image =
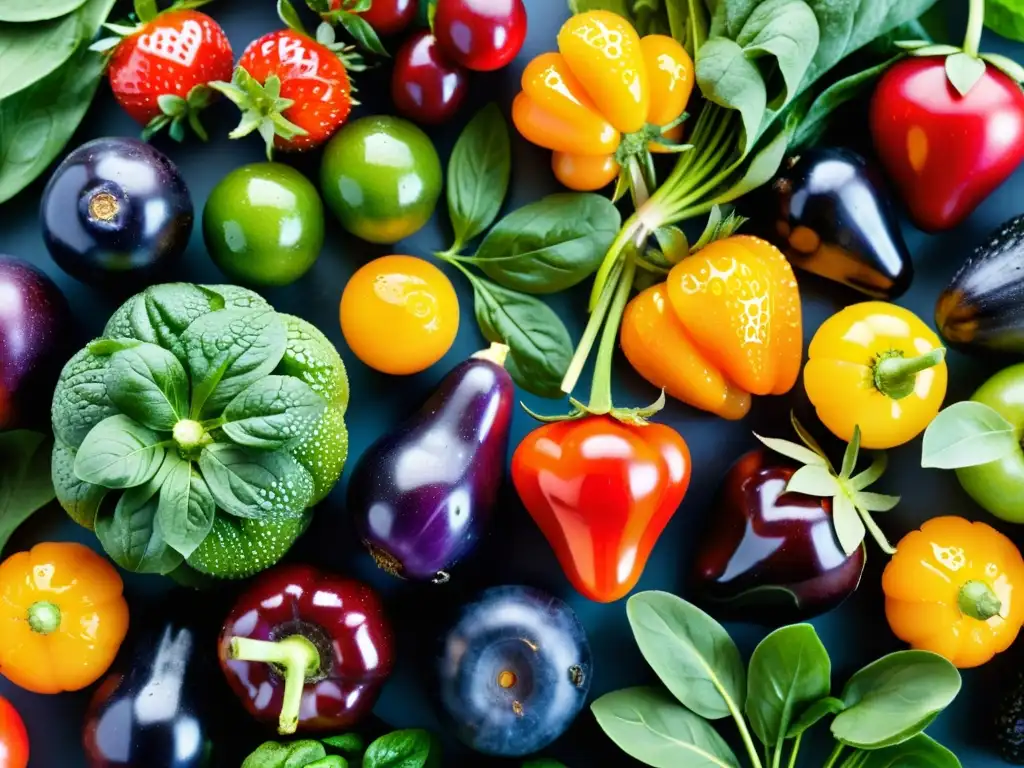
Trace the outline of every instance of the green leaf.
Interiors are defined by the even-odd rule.
[[[907,741],[922,731],[954,700],[961,687],[960,673],[948,660],[934,653],[923,651],[901,651],[884,657],[860,670],[847,682],[841,697],[848,708],[836,717],[831,726],[833,736],[842,743],[862,749],[878,749]]]
[[[243,761],[241,768],[304,768],[314,761],[326,757],[326,751],[320,742],[312,740],[300,740],[285,744],[269,741],[262,744]]]
[[[909,740],[897,745],[869,752],[864,760],[858,764],[859,768],[962,768],[959,759],[949,750],[925,734],[920,734]]]
[[[860,546],[866,534],[865,524],[855,507],[853,502],[847,494],[843,492],[833,496],[833,523],[837,537],[842,548],[847,556],[852,555]]]
[[[363,49],[382,56],[389,56],[388,52],[381,42],[376,32],[370,24],[361,15],[350,13],[338,13],[337,19],[356,42]]]
[[[170,453],[167,459],[171,466],[161,487],[157,515],[158,523],[167,544],[185,558],[189,558],[211,531],[216,513],[216,503],[204,479],[190,462],[184,461]]]
[[[604,196],[587,193],[563,193],[553,195],[519,209],[500,220],[485,238],[475,256],[467,261],[477,266],[489,277],[506,288],[531,294],[550,294],[564,291],[584,281],[598,269],[619,231],[622,220],[617,208]]]
[[[352,733],[348,733],[335,736],[327,737],[321,740],[326,744],[343,752],[354,753],[358,753],[364,751],[364,744],[363,740],[358,734]]]
[[[921,467],[929,468],[952,469],[982,465],[1001,459],[1018,449],[1018,440],[1015,427],[997,411],[983,403],[972,401],[963,401],[950,406],[939,413],[924,432]]]
[[[945,61],[945,71],[950,82],[962,96],[966,96],[983,76],[986,70],[985,62],[978,58],[964,52],[958,52],[947,57]]]
[[[829,498],[840,492],[839,484],[828,468],[817,465],[805,465],[796,471],[787,483],[786,492],[803,494],[818,497]]]
[[[122,336],[157,345],[173,352],[183,364],[187,363],[187,356],[180,346],[181,334],[200,317],[225,308],[225,300],[223,296],[197,285],[178,283],[152,286],[123,305],[110,320],[104,334],[108,337]],[[116,328],[120,333],[111,333]]]
[[[817,20],[811,8],[802,0],[766,0],[757,5],[744,24],[736,40],[743,49],[747,59],[756,59],[763,56],[772,57],[781,76],[782,85],[777,95],[770,99],[770,107],[778,109],[796,95],[800,84],[810,65],[819,43],[819,29]]]
[[[508,125],[498,105],[492,102],[482,109],[464,129],[454,148],[448,168],[447,199],[457,250],[486,230],[495,220],[507,195],[511,169],[511,145]]]
[[[286,328],[280,317],[273,310],[226,309],[204,315],[188,326],[180,339],[192,376],[192,418],[217,416],[230,401],[252,384],[270,374],[282,360],[287,344]]]
[[[844,480],[851,478],[856,466],[859,455],[861,439],[861,432],[859,426],[855,426],[852,437],[845,450],[843,461],[840,472],[840,477]]]
[[[304,35],[308,35],[301,18],[290,0],[277,0],[277,13],[282,22],[290,29]]]
[[[117,415],[106,418],[90,431],[77,452],[74,468],[76,475],[81,481],[109,488],[131,488],[148,482],[157,472],[163,460],[167,443],[159,434],[123,415]]]
[[[272,451],[293,447],[307,438],[317,426],[327,407],[326,401],[304,382],[292,376],[272,376],[257,381],[230,402],[224,412],[223,431],[235,444],[264,451]]]
[[[363,768],[440,768],[441,748],[435,737],[428,731],[417,729],[396,731],[382,736],[369,745],[363,757]]]
[[[169,351],[153,344],[143,343],[131,348],[124,349],[113,354],[107,367],[104,381],[109,398],[122,413],[143,425],[158,431],[170,431],[179,420],[187,418],[189,389],[187,374],[178,359]]]
[[[779,454],[808,466],[827,467],[827,460],[821,455],[802,445],[786,440],[764,437],[754,432],[755,437],[767,447]]]
[[[880,452],[873,455],[872,463],[866,470],[851,478],[847,486],[851,491],[861,491],[869,487],[877,481],[884,473],[888,464],[887,454]]]
[[[747,162],[744,174],[738,181],[731,185],[726,194],[720,196],[718,200],[723,203],[732,201],[766,184],[778,173],[786,154],[789,145],[790,133],[786,130],[780,130],[773,139],[757,151]]]
[[[213,444],[204,449],[200,456],[199,465],[203,476],[219,508],[234,516],[251,519],[263,519],[284,517],[297,518],[309,504],[313,493],[313,482],[308,472],[288,453],[257,451],[226,444]]]
[[[845,703],[840,699],[831,696],[827,696],[808,706],[787,731],[787,739],[792,739],[802,735],[825,718],[842,712],[846,707]]]
[[[696,63],[696,78],[702,94],[710,101],[728,109],[736,110],[740,113],[744,130],[744,139],[742,149],[745,153],[752,148],[760,134],[761,123],[767,107],[768,97],[765,83],[755,64],[748,59],[742,47],[732,40],[721,37],[712,37],[702,47]]]
[[[666,226],[655,229],[654,235],[667,262],[673,265],[690,255],[690,248],[686,234],[677,226]]]
[[[871,512],[888,512],[895,508],[902,499],[898,496],[894,496],[869,492],[856,492],[853,496],[853,503],[859,508]]]
[[[475,293],[474,307],[477,321],[483,335],[488,341],[504,343],[511,348],[506,366],[515,383],[524,389],[541,397],[562,398],[561,383],[573,356],[573,342],[564,324],[555,312],[543,302],[533,297],[507,289],[483,279],[473,276],[471,280]]]
[[[1,100],[28,87],[54,72],[73,56],[84,40],[80,20],[80,14],[74,13],[61,18],[29,24],[0,23],[0,98]],[[5,6],[0,2],[0,22],[5,12]],[[45,7],[48,3],[34,2],[34,8]]]
[[[738,768],[739,764],[733,752],[710,724],[680,705],[676,700],[660,689],[638,687],[612,692],[601,697],[591,704],[591,708],[602,730],[621,749],[632,757],[654,768]]]
[[[1016,82],[1024,82],[1024,67],[1008,57],[998,54],[982,54],[981,58],[1001,71]]]
[[[8,22],[20,24],[56,19],[67,16],[81,7],[87,0],[0,0],[0,22]]]
[[[627,615],[639,648],[645,659],[673,695],[686,707],[705,719],[721,719],[743,708],[746,689],[745,671],[737,647],[723,627],[703,611],[680,598],[664,592],[650,591],[634,595],[627,601]]]
[[[54,484],[51,478],[51,456],[53,443],[52,439],[40,433],[26,430],[16,430],[0,433],[0,552],[4,548],[14,531],[33,514],[55,498]]]
[[[100,486],[83,482],[77,478],[74,472],[75,450],[57,438],[54,445],[51,463],[51,470],[54,490],[58,501],[71,518],[77,523],[90,530],[94,529],[99,507],[110,490]]]
[[[1018,41],[1024,41],[1024,7],[1019,0],[985,0],[985,24],[989,29],[1006,38]]]
[[[768,635],[756,648],[750,660],[747,682],[746,715],[754,732],[764,745],[774,747],[782,743],[799,712],[809,705],[828,695],[831,687],[831,665],[828,653],[810,624],[800,624],[782,628]]]

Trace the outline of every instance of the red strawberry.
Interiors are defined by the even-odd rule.
[[[127,34],[117,44],[109,60],[108,75],[115,98],[135,120],[146,127],[145,137],[169,126],[171,135],[179,141],[184,137],[184,124],[186,119],[197,134],[205,140],[206,134],[197,115],[211,100],[212,92],[207,86],[208,82],[230,78],[234,56],[230,44],[222,28],[208,15],[192,10],[171,10],[142,22],[136,29],[113,25],[113,30]]]
[[[229,135],[236,139],[258,130],[267,142],[268,158],[274,147],[286,151],[308,150],[321,145],[335,133],[349,116],[353,103],[352,88],[346,68],[336,52],[306,35],[292,30],[283,30],[266,35],[250,44],[242,56],[231,83],[218,82],[210,85],[234,102],[243,112],[241,124]]]

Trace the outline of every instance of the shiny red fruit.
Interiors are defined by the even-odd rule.
[[[527,33],[527,14],[522,0],[438,0],[434,22],[434,33],[447,56],[462,66],[475,71],[493,71],[508,65],[521,50]]]
[[[16,710],[6,699],[0,697],[0,768],[27,768],[29,755],[29,744],[28,737],[24,723]]]
[[[406,29],[416,17],[418,9],[417,0],[373,0],[368,10],[359,13],[379,35],[387,36],[394,35]],[[331,0],[331,10],[339,10],[342,5],[342,0]]]
[[[395,106],[401,114],[421,124],[440,124],[453,118],[464,101],[468,89],[466,69],[448,60],[440,49],[436,38],[429,31],[421,31],[412,35],[396,56],[392,82],[392,95]]]
[[[986,72],[964,97],[950,84],[942,57],[908,58],[889,69],[878,84],[871,106],[871,127],[875,148],[887,171],[896,184],[915,224],[924,231],[941,231],[959,225],[989,195],[1009,177],[1024,159],[1024,91],[1009,77],[988,64]]]

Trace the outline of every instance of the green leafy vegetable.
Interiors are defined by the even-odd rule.
[[[985,4],[985,24],[990,29],[1004,37],[1019,41],[1024,41],[1024,4],[1019,0],[987,0]]]
[[[299,516],[309,503],[313,494],[312,479],[309,474],[290,454],[282,452],[268,453],[225,444],[214,444],[203,449],[199,464],[210,491],[221,509],[234,516],[253,519]]]
[[[123,414],[154,430],[170,431],[178,421],[188,416],[189,381],[184,368],[172,353],[156,345],[143,343],[117,352],[112,355],[105,372],[104,384],[108,398]]]
[[[846,708],[846,704],[840,699],[829,696],[819,700],[808,707],[804,711],[788,731],[787,738],[791,739],[800,736],[826,718],[837,714]]]
[[[50,471],[50,455],[52,440],[40,433],[24,430],[17,430],[0,433],[0,552],[4,548],[14,531],[33,514],[55,498],[55,493]]]
[[[859,763],[859,768],[961,768],[961,763],[952,752],[925,734],[920,734],[909,740],[898,745],[868,752],[864,760]]]
[[[266,741],[243,761],[242,768],[347,768],[350,764],[347,758],[328,751],[339,751],[353,756],[354,764],[366,768],[441,768],[441,755],[439,743],[432,734],[423,730],[413,729],[397,731],[382,736],[370,744],[364,751],[362,739],[355,734],[345,734],[325,738],[319,741],[311,740],[301,740],[286,744]]]
[[[204,479],[191,463],[169,454],[167,460],[170,467],[161,486],[157,514],[157,522],[167,544],[185,558],[190,557],[212,529],[216,513],[216,503]]]
[[[428,731],[416,729],[394,731],[382,736],[368,746],[363,757],[363,768],[440,768],[440,747],[435,737]]]
[[[75,13],[49,21],[44,21],[32,24],[0,24],[0,100],[26,88],[55,71],[75,53],[82,41],[79,16]],[[35,2],[34,7],[45,6],[45,3]],[[5,11],[0,5],[0,18]]]
[[[0,0],[0,22],[22,23],[56,19],[68,15],[82,6],[86,0],[24,0]]]
[[[292,376],[269,376],[253,384],[230,402],[224,412],[222,429],[232,441],[241,446],[272,451],[293,447],[308,437],[320,421],[326,409],[326,403],[308,384]]]
[[[447,195],[449,212],[456,240],[452,250],[457,252],[483,232],[495,221],[507,194],[511,169],[511,146],[508,126],[499,107],[492,103],[480,111],[469,123],[458,139],[449,162]]]
[[[74,467],[75,472],[80,481],[117,489],[130,488],[144,484],[154,476],[162,463],[166,449],[166,443],[158,433],[141,425],[124,415],[116,415],[103,420],[88,434],[77,454]]]

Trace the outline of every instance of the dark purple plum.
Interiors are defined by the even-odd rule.
[[[41,207],[41,224],[45,243],[55,262],[66,272],[82,282],[107,286],[136,283],[150,278],[169,263],[178,259],[186,248],[193,226],[194,210],[187,186],[175,165],[164,155],[148,144],[131,138],[101,138],[86,143],[68,155],[56,170],[44,190]]]
[[[71,351],[71,334],[70,311],[66,298],[50,278],[29,263],[0,255],[0,430],[41,425],[47,423],[50,403],[58,376]]]
[[[717,617],[777,626],[813,618],[838,606],[858,588],[865,563],[864,547],[847,557],[834,533],[831,500],[784,491],[798,465],[759,448],[744,455],[733,465],[719,489],[709,520],[709,526],[696,553],[694,576],[696,600]]]
[[[440,703],[458,738],[472,749],[488,755],[519,757],[544,749],[568,729],[586,702],[592,676],[591,652],[585,631],[573,611],[564,602],[539,590],[519,585],[490,588],[462,609],[457,621],[443,638],[438,667]]]
[[[493,510],[504,475],[514,401],[514,385],[503,364],[507,348],[499,344],[455,366],[419,411],[393,431],[381,437],[361,457],[350,480],[348,504],[360,536],[380,567],[394,575],[413,580],[447,581],[449,569],[470,552],[478,542]]]

